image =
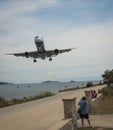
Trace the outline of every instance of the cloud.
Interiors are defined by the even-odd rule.
[[[23,58],[12,57],[8,57],[4,56],[1,61],[2,61],[2,67],[1,67],[3,72],[6,71],[10,73],[12,76],[11,72],[12,73],[16,75],[19,74],[19,79],[22,79],[22,76],[27,83],[27,80],[28,79],[29,82],[36,81],[37,74],[41,74],[40,75],[37,79],[38,80],[49,79],[47,80],[54,79],[60,79],[64,78],[76,77],[76,79],[79,79],[88,77],[92,78],[97,76],[95,75],[101,75],[101,73],[108,67],[109,69],[112,65],[111,61],[113,53],[112,52],[113,45],[112,44],[113,40],[112,38],[113,28],[112,22],[107,22],[107,23],[92,25],[85,27],[76,27],[67,31],[63,30],[62,35],[59,32],[60,28],[57,27],[56,34],[56,35],[51,35],[53,36],[45,34],[49,37],[46,38],[48,39],[44,38],[46,42],[45,43],[47,48],[52,48],[50,49],[59,48],[68,48],[73,47],[80,46],[79,48],[74,50],[68,54],[59,55],[58,57],[53,58],[53,60],[51,64],[48,60],[44,61],[38,60],[38,63],[34,64],[33,65],[32,60]],[[35,48],[36,47],[32,44],[29,45],[29,47],[24,44],[23,44],[19,47],[13,48],[15,50],[19,51],[19,48],[20,48],[21,51],[27,49],[31,46],[34,46],[34,50]],[[26,80],[25,75],[28,75],[32,74],[32,78],[29,77],[31,76],[27,76]],[[57,39],[56,38],[57,35]],[[24,75],[23,74],[24,71]]]
[[[6,1],[1,4],[1,9],[0,9],[3,14],[1,16],[2,18],[5,14],[5,16],[11,15],[9,16],[14,15],[12,16],[16,15],[14,16],[20,15],[27,14],[31,13],[35,11],[40,11],[38,10],[50,7],[53,7],[57,5],[58,4],[57,0],[47,0],[49,1],[43,0],[33,0],[35,1],[27,0],[21,0],[17,1],[14,0],[10,1]]]

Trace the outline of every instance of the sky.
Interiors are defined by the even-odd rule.
[[[48,80],[57,81],[70,81],[72,80],[77,81],[81,81],[102,80],[101,76],[105,70],[109,70],[113,69],[113,63],[112,59],[113,55],[113,0],[18,0],[0,0],[0,81],[16,83],[36,83]],[[16,53],[30,51],[35,51],[36,47],[34,42],[34,38],[36,35],[43,36],[45,46],[47,50],[54,49],[77,48],[68,53],[65,53],[56,57],[53,57],[53,61],[51,63],[48,59],[44,60],[38,59],[37,63],[33,63],[32,59],[20,57],[10,56],[4,55],[7,53]]]

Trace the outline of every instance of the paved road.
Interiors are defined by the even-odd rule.
[[[0,111],[0,130],[46,130],[50,128],[53,125],[60,121],[64,118],[63,107],[62,97],[63,98],[70,98],[77,97],[77,103],[84,94],[84,90],[90,90],[87,88],[85,89],[81,89],[73,91],[66,92],[58,94],[58,95],[43,99],[22,104],[8,107],[6,108],[1,108]],[[105,86],[98,86],[93,88],[97,90]]]

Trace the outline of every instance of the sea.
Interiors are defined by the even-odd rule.
[[[31,84],[4,84],[0,85],[0,97],[2,97],[8,100],[14,99],[15,98],[19,99],[25,97],[33,96],[38,95],[47,91],[54,93],[56,93],[56,95],[59,91],[60,90],[72,88],[81,87],[85,87],[88,82],[89,81],[81,81],[77,82],[73,81],[67,82],[60,82],[54,81],[50,82],[52,81],[48,81],[46,82]],[[94,84],[98,84],[100,82],[98,81],[90,81]]]

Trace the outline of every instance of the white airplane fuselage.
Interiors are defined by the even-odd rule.
[[[38,52],[40,53],[45,52],[45,48],[43,38],[38,36],[36,36],[35,39],[35,44]]]

